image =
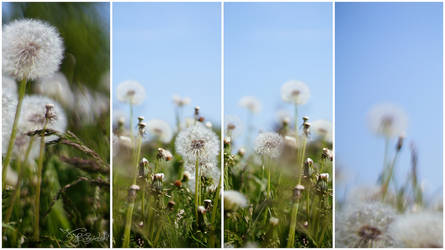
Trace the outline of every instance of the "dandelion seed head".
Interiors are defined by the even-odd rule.
[[[252,113],[259,113],[261,110],[261,104],[259,100],[255,97],[251,96],[245,96],[240,99],[239,104],[241,107],[245,108],[251,112]]]
[[[173,135],[172,129],[168,123],[162,120],[157,119],[153,119],[149,121],[147,126],[149,135],[154,138],[164,143],[168,143],[172,139]]]
[[[146,92],[144,87],[138,82],[129,80],[130,81],[125,81],[119,84],[117,88],[117,96],[118,100],[122,102],[127,103],[134,105],[138,105],[142,103],[144,100],[146,96]]]
[[[396,240],[402,244],[401,247],[406,248],[442,248],[443,244],[443,217],[441,212],[423,211],[422,212],[400,215],[390,227],[390,232]]]
[[[190,104],[191,100],[189,97],[182,97],[178,95],[174,94],[172,98],[175,105],[179,107],[182,107],[187,105]]]
[[[14,118],[18,100],[17,91],[17,87],[15,81],[11,78],[4,76],[2,78],[2,138],[2,154],[6,153],[13,125]]]
[[[63,42],[56,28],[42,21],[33,19],[21,19],[11,22],[3,27],[3,49],[2,47],[3,58],[2,63],[3,71],[12,76],[18,80],[26,79],[31,80],[49,76],[57,71],[62,60],[64,51]]]
[[[373,107],[368,114],[369,127],[375,134],[390,138],[396,137],[402,135],[406,132],[408,120],[407,116],[403,109],[393,104],[378,104]]]
[[[289,124],[291,120],[291,116],[287,110],[280,110],[276,112],[276,116],[279,123],[282,124]]]
[[[304,82],[292,80],[283,84],[282,88],[281,89],[281,96],[283,100],[283,101],[295,104],[300,105],[307,103],[307,102],[310,97],[310,91],[307,85]]]
[[[233,211],[238,209],[239,208],[243,208],[247,207],[248,203],[248,201],[245,196],[241,193],[237,191],[231,190],[226,190],[228,191],[224,191],[224,210],[229,211]]]
[[[371,203],[356,203],[347,205],[343,211],[339,211],[336,215],[336,246],[344,248],[372,247],[374,248],[393,247],[397,246],[397,242],[393,238],[389,231],[389,227],[396,217],[396,211],[391,207],[385,204],[378,202],[373,202]]]
[[[224,117],[224,120],[225,126],[224,126],[226,135],[230,130],[230,135],[233,137],[237,137],[242,134],[243,128],[243,123],[241,119],[237,116],[232,115],[228,115]]]
[[[69,85],[68,81],[63,73],[57,72],[52,75],[38,79],[38,81],[33,85],[33,89],[35,93],[46,96],[52,98],[60,103],[66,107],[71,109],[74,105],[75,100],[74,99],[74,94]]]
[[[266,156],[273,158],[277,158],[281,153],[282,148],[283,144],[283,140],[281,136],[278,134],[274,132],[263,132],[265,133],[261,133],[256,137],[255,142],[255,150],[258,154]]]
[[[186,129],[181,131],[178,135],[176,139],[176,151],[183,156],[186,161],[191,162],[195,162],[198,158],[201,162],[206,159],[214,159],[218,155],[219,151],[219,140],[215,133],[200,123],[196,123],[196,124]]]
[[[311,125],[311,130],[316,134],[322,139],[328,142],[332,142],[332,126],[331,122],[324,120],[315,120],[317,121],[313,121]]]

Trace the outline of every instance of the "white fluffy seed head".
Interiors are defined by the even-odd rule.
[[[175,105],[179,107],[182,107],[187,105],[190,104],[191,100],[189,97],[182,97],[178,95],[174,94],[172,98]]]
[[[125,81],[119,84],[117,88],[117,97],[119,101],[127,103],[134,105],[138,105],[142,103],[144,101],[146,94],[145,88],[138,82],[129,80],[130,81]]]
[[[425,211],[417,213],[405,214],[398,217],[392,225],[391,223],[390,231],[393,236],[401,245],[400,247],[407,248],[443,248],[443,217],[441,212]]]
[[[184,159],[188,162],[196,162],[196,160],[203,161],[208,159],[213,160],[218,155],[220,146],[218,137],[214,132],[198,122],[194,125],[186,129],[181,131],[178,135],[176,139],[176,151],[183,156]]]
[[[147,126],[148,132],[151,137],[156,139],[164,143],[168,143],[172,139],[173,133],[171,128],[169,124],[166,122],[162,120],[157,119],[153,119],[149,121]]]
[[[358,248],[360,247],[375,248],[394,247],[398,245],[392,236],[389,231],[389,227],[396,218],[396,211],[391,207],[385,204],[378,202],[359,203],[347,205],[343,211],[336,212],[336,246],[343,248]]]
[[[316,120],[311,123],[311,131],[312,131],[322,139],[328,142],[332,142],[332,126],[331,122],[324,120]]]
[[[21,19],[11,22],[3,27],[3,48],[2,46],[3,58],[2,63],[3,71],[12,76],[18,80],[26,79],[33,80],[51,75],[57,71],[62,60],[64,51],[63,42],[56,28],[42,21],[33,19]]]
[[[378,104],[373,107],[370,111],[368,115],[369,127],[375,134],[383,136],[389,138],[397,137],[402,135],[406,132],[408,120],[407,116],[403,109],[393,104]]]
[[[255,150],[258,154],[266,156],[273,158],[277,158],[281,153],[283,144],[283,140],[281,136],[278,134],[274,132],[263,132],[265,133],[261,133],[256,137],[255,142]]]
[[[6,153],[10,137],[14,119],[16,109],[18,100],[17,93],[17,87],[15,81],[11,78],[4,76],[2,78],[2,154]]]
[[[40,78],[33,87],[35,92],[41,95],[47,96],[56,100],[65,106],[71,109],[74,104],[74,94],[70,87],[67,79],[64,74],[60,72],[56,72],[56,73],[48,77]]]
[[[307,103],[307,102],[310,97],[310,91],[307,85],[304,82],[292,80],[283,84],[282,88],[281,89],[281,96],[283,100],[283,101],[295,104],[300,105]]]
[[[248,201],[245,196],[241,193],[237,191],[231,190],[226,190],[228,191],[224,191],[224,210],[229,211],[234,211],[238,209],[239,208],[243,208],[247,207],[248,203]]]
[[[260,101],[256,98],[252,96],[245,96],[240,99],[239,104],[241,107],[245,108],[251,112],[252,113],[259,113],[261,110],[261,105]]]

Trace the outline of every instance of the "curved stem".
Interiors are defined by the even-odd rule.
[[[15,116],[10,138],[9,140],[7,152],[5,160],[3,161],[2,176],[2,190],[4,190],[6,181],[5,183],[7,173],[6,170],[8,165],[9,165],[12,155],[13,147],[15,142],[17,131],[18,123],[20,115],[22,104],[26,89],[27,79],[23,79],[20,84],[18,100]]]

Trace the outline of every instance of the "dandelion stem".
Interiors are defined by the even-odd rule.
[[[40,152],[38,161],[37,178],[37,183],[35,200],[34,225],[34,240],[38,242],[40,237],[39,232],[39,228],[40,206],[40,194],[42,178],[43,161],[45,148],[45,138],[44,134],[48,124],[48,120],[49,119],[45,118],[45,122],[43,128],[43,129],[40,135],[41,136],[40,141]]]
[[[382,194],[382,200],[384,200],[388,190],[389,185],[393,175],[395,166],[399,155],[399,151],[397,151],[394,156],[393,160],[388,170],[388,174],[385,180],[384,179]]]
[[[12,155],[13,147],[15,142],[17,131],[18,123],[20,115],[22,104],[26,89],[27,81],[26,77],[20,83],[19,93],[15,116],[11,134],[9,141],[8,146],[6,157],[4,161],[3,160],[2,179],[2,190],[4,190],[6,182],[5,183],[7,173],[6,169],[10,162]]]
[[[270,199],[271,197],[271,167],[269,163],[268,170],[268,179],[267,194],[267,199]]]
[[[289,233],[287,245],[287,248],[294,248],[295,234],[297,219],[298,212],[299,206],[299,202],[295,200],[292,207],[291,218]]]
[[[300,159],[301,163],[299,165],[300,169],[304,169],[304,160],[306,148],[307,138],[304,136],[302,148],[301,153],[301,157]],[[301,184],[301,180],[303,175],[301,172],[302,171],[299,171],[298,184]]]
[[[198,223],[198,215],[199,197],[200,185],[199,168],[199,160],[197,156],[195,166],[195,214],[197,225]]]
[[[132,216],[134,208],[135,202],[135,197],[132,197],[129,204],[126,215],[125,227],[124,231],[123,248],[128,248],[129,246],[130,238],[130,234],[132,222]],[[139,160],[141,151],[142,139],[141,137],[138,137],[138,143],[135,160],[134,164],[135,168],[135,171],[132,185],[136,185],[137,178],[138,174],[137,173]]]

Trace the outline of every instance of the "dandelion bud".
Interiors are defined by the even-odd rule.
[[[55,119],[56,118],[56,114],[54,110],[54,104],[46,104],[45,108],[46,108],[45,118],[49,121],[51,121]]]
[[[271,217],[269,220],[269,223],[273,226],[277,226],[279,222],[279,219],[275,217]]]
[[[227,128],[229,131],[234,130],[235,130],[236,126],[236,125],[232,123],[228,123],[227,126]]]
[[[157,158],[160,159],[167,161],[168,161],[172,160],[173,156],[170,151],[166,150],[162,148],[158,148],[158,151]]]
[[[141,137],[144,136],[145,132],[145,129],[147,125],[145,122],[139,122],[138,125],[139,133]]]
[[[298,199],[300,198],[302,193],[304,190],[305,189],[303,185],[299,184],[295,187],[294,188],[294,199]]]
[[[225,137],[224,140],[224,145],[227,146],[231,144],[231,137]]]
[[[176,204],[173,200],[170,200],[167,205],[168,210],[169,209],[173,209]]]
[[[204,206],[198,206],[198,212],[201,214],[205,214],[207,210],[206,210]]]
[[[289,125],[290,121],[289,117],[286,117],[282,119],[282,125],[285,127]]]
[[[143,116],[139,116],[138,119],[139,123],[143,122],[144,121],[144,117]]]
[[[200,108],[201,107],[197,106],[194,108],[194,112],[196,112],[193,114],[198,115],[199,115]]]
[[[144,222],[142,221],[141,220],[138,224],[138,226],[142,228],[144,226]]]
[[[306,165],[304,166],[311,167],[313,166],[313,160],[310,158],[308,158],[306,159],[304,164]]]
[[[309,117],[307,116],[303,116],[302,118],[304,123],[306,123],[309,119]]]
[[[303,131],[306,137],[308,137],[310,134],[310,130],[311,124],[308,122],[304,122],[303,125]]]
[[[243,157],[245,154],[245,149],[241,147],[238,151],[237,154],[241,157]]]
[[[164,178],[164,174],[162,173],[157,173],[153,175],[153,181],[158,181],[163,182]]]
[[[182,181],[184,182],[188,182],[186,181],[190,180],[191,176],[191,173],[187,171],[184,171]]]
[[[212,201],[210,199],[206,199],[205,201],[204,199],[204,207],[207,209],[205,210],[209,210],[212,206]]]
[[[403,146],[404,137],[402,134],[400,137],[399,135],[398,141],[396,147],[396,151],[399,152]]]
[[[328,160],[333,161],[333,152],[327,148],[323,148],[322,157],[322,159],[330,159]]]
[[[139,177],[145,177],[147,174],[146,170],[148,166],[149,163],[147,159],[146,158],[142,158],[142,159],[139,164]]]
[[[319,176],[319,180],[322,180],[327,182],[329,178],[329,174],[327,173],[321,173]]]
[[[176,180],[174,183],[175,186],[179,188],[182,187],[182,183],[181,180]]]
[[[131,185],[129,189],[129,200],[131,201],[135,199],[136,197],[137,190],[138,191],[140,190],[140,187],[137,185]]]
[[[208,122],[205,123],[205,126],[210,129],[213,127],[212,123],[208,121]]]
[[[313,160],[311,158],[307,158],[304,163],[304,175],[305,177],[309,177],[312,176],[313,172]]]
[[[303,224],[304,227],[308,227],[308,221],[305,221]]]

